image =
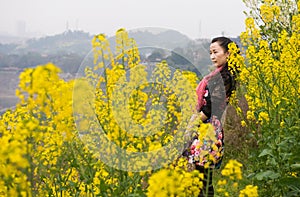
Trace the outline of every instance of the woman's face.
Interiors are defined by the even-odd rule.
[[[229,56],[229,51],[225,52],[225,49],[224,49],[220,46],[218,42],[213,42],[215,43],[211,43],[210,48],[210,58],[213,63],[213,64],[215,67],[219,67],[225,65],[227,61],[227,57]]]

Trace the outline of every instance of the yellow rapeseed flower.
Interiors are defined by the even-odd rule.
[[[247,185],[246,188],[240,191],[239,197],[258,197],[258,187],[256,186],[251,185]]]

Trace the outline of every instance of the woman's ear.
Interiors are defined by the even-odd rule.
[[[226,54],[226,58],[229,58],[230,54],[230,52],[228,51],[224,54]]]

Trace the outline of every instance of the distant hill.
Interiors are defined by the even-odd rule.
[[[164,47],[169,49],[173,49],[177,47],[184,47],[192,40],[187,37],[179,32],[172,30],[166,30],[168,31],[161,32],[157,34],[154,34],[146,31],[144,32],[139,31],[137,32],[129,32],[129,36],[130,36],[136,39],[138,45],[141,46],[153,46]]]
[[[81,31],[68,31],[52,36],[40,37],[42,38],[35,39],[37,38],[27,40],[25,44],[21,45],[20,45],[16,48],[16,52],[19,53],[25,53],[28,51],[33,52],[37,52],[43,54],[54,54],[62,52],[67,53],[85,54],[89,51],[91,50],[91,41],[93,36],[88,33]]]
[[[7,67],[13,67],[22,69],[28,67],[33,67],[39,64],[44,64],[48,62],[52,62],[59,66],[64,72],[71,73],[76,72],[81,63],[89,53],[89,58],[93,58],[90,52],[92,48],[91,42],[94,35],[81,31],[73,31],[69,30],[57,35],[34,38],[18,43],[12,43],[8,44],[0,43],[0,69]],[[134,38],[140,50],[140,54],[145,57],[152,53],[155,50],[163,50],[169,54],[175,52],[184,58],[185,58],[198,68],[202,73],[207,70],[207,66],[211,63],[208,54],[209,44],[210,40],[206,39],[192,40],[185,35],[175,30],[152,28],[146,28],[128,31],[129,37]],[[108,37],[113,52],[115,48],[115,36]],[[232,39],[238,43],[238,37]]]
[[[61,67],[63,71],[73,73],[77,71],[78,67],[86,56],[91,52],[92,46],[91,42],[94,35],[81,31],[73,31],[69,30],[60,34],[38,38],[32,38],[22,42],[16,43],[0,43],[0,68],[11,67],[22,69],[28,67],[33,67],[39,64],[44,64],[48,62],[52,62]],[[191,41],[188,37],[174,30],[166,30],[158,32],[154,32],[149,29],[145,30],[129,31],[129,37],[133,38],[136,40],[138,47],[151,47],[167,49],[170,51],[177,47],[183,48]],[[113,36],[108,38],[111,44],[112,52],[115,48],[115,36]],[[140,50],[141,54],[149,52]]]
[[[24,37],[14,36],[6,34],[6,35],[1,34],[0,37],[0,44],[20,44],[24,42],[26,42],[26,40],[30,39],[26,37]]]
[[[188,43],[192,41],[191,39],[177,31],[173,30],[166,30],[156,33],[151,32],[151,29],[147,30],[141,30],[129,31],[128,34],[130,38],[134,38],[139,48],[140,47],[152,47],[163,48],[171,50],[177,47],[183,47],[187,46]],[[110,40],[112,49],[116,48],[115,47],[115,36],[113,36],[108,39]]]
[[[41,37],[42,38],[33,38],[20,43],[9,43],[11,44],[0,43],[0,68],[11,67],[22,68],[33,67],[39,64],[44,64],[51,61],[61,67],[63,71],[67,72],[74,73],[83,60],[91,51],[92,47],[91,42],[94,35],[81,31],[73,31],[69,30],[57,35]],[[128,31],[129,37],[134,38],[140,50],[141,55],[146,56],[150,54],[155,50],[163,50],[169,53],[176,52],[184,58],[186,58],[193,64],[201,68],[202,71],[207,69],[203,67],[211,63],[210,62],[208,54],[209,44],[210,40],[206,39],[198,40],[192,40],[184,34],[174,30],[164,29],[145,28]],[[115,35],[108,38],[110,42],[112,51],[115,49]],[[238,38],[233,38],[233,40],[239,43]]]
[[[23,54],[29,52],[35,52],[43,54],[54,54],[62,51],[68,53],[87,54],[91,49],[91,41],[94,35],[81,31],[70,31],[70,30],[60,34],[38,38],[33,38],[19,42],[10,43],[9,40],[17,39],[15,37],[11,37],[7,36],[0,40],[0,53],[9,54]],[[173,30],[169,30],[163,31],[159,33],[154,33],[147,30],[143,31],[135,31],[129,32],[129,37],[134,38],[139,46],[143,47],[147,46],[156,47],[161,47],[171,49],[178,47],[183,47],[187,45],[187,43],[191,41],[188,37],[178,32]],[[111,41],[111,48],[114,49],[115,45],[115,36],[107,38]]]

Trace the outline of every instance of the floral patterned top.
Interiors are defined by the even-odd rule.
[[[219,74],[210,79],[205,89],[204,100],[204,104],[200,110],[209,118],[203,124],[211,124],[207,128],[204,135],[198,135],[194,137],[190,147],[185,155],[188,156],[188,162],[197,165],[204,166],[208,166],[212,168],[219,168],[221,163],[224,151],[224,133],[221,122],[220,120],[225,110],[228,103],[228,99],[232,93],[235,88],[235,81],[233,76],[228,69],[228,65],[226,65]]]

